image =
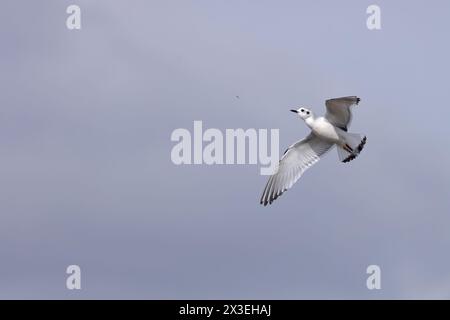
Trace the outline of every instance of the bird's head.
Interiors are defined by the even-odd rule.
[[[300,107],[299,109],[293,110],[295,109],[290,110],[290,111],[298,114],[301,118],[305,120],[313,116],[313,115],[312,111],[304,107]]]

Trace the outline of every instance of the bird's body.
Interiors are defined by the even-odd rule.
[[[299,115],[305,122],[307,126],[311,129],[311,133],[304,139],[297,142],[288,148],[281,159],[276,173],[270,177],[265,188],[260,202],[264,205],[270,204],[279,196],[293,185],[308,168],[318,161],[326,153],[333,147],[337,145],[339,158],[343,162],[348,162],[356,158],[362,150],[367,139],[358,134],[347,132],[352,116],[350,107],[359,103],[360,99],[354,96],[340,98],[332,99],[326,101],[327,113],[322,117],[316,117],[313,112],[305,108],[300,108],[296,110],[291,110]]]
[[[335,143],[337,143],[343,139],[342,130],[336,127],[325,118],[321,117],[316,118],[312,117],[311,118],[304,120],[313,133],[317,136],[325,140]]]

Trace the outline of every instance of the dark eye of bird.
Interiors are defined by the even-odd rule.
[[[310,113],[308,110],[307,112],[308,116]]]
[[[304,109],[300,109],[301,112],[304,112]]]

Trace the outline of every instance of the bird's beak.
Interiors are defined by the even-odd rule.
[[[290,111],[295,113],[299,113],[297,112],[299,111],[291,109]]]

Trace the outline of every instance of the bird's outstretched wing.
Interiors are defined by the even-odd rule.
[[[326,104],[327,112],[325,118],[334,125],[346,131],[351,122],[352,116],[351,110],[351,106],[359,104],[360,99],[356,96],[347,96],[349,97],[344,97],[326,100]]]
[[[270,204],[295,183],[307,169],[320,160],[321,156],[325,154],[334,144],[321,139],[312,133],[304,139],[297,142],[288,148],[279,162],[277,171],[269,179],[263,192],[260,203],[264,205]]]

